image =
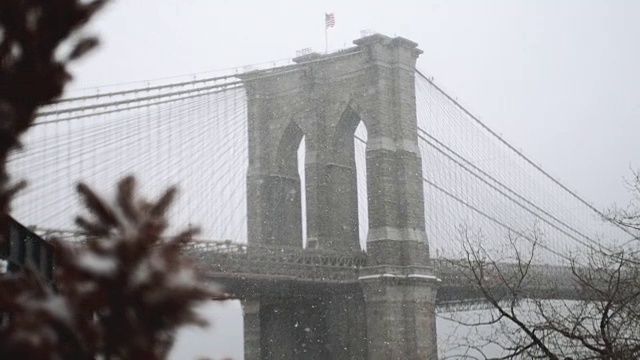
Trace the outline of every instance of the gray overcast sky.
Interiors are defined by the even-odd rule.
[[[335,12],[336,27],[329,30],[329,49],[348,47],[364,28],[392,36],[402,36],[417,42],[425,52],[419,60],[419,66],[486,123],[567,185],[600,207],[627,200],[621,177],[629,175],[629,166],[639,166],[640,102],[637,87],[640,82],[640,21],[640,1],[588,1],[580,0],[512,1],[428,1],[325,0],[312,2],[284,0],[261,1],[161,0],[121,0],[113,3],[91,27],[104,41],[100,49],[74,68],[76,79],[73,89],[197,73],[293,57],[296,50],[309,47],[324,51],[324,12]],[[195,340],[181,345],[183,355],[190,354],[196,344]],[[238,334],[235,324],[233,330],[217,329],[228,335]],[[238,321],[238,309],[234,307],[234,318]]]
[[[640,80],[640,24],[637,20],[640,13],[640,2],[631,0],[603,1],[512,1],[434,1],[326,0],[313,2],[284,0],[261,1],[161,0],[114,1],[91,27],[104,41],[99,50],[75,67],[76,79],[73,88],[80,88],[196,73],[293,57],[296,50],[309,47],[324,51],[324,12],[335,12],[337,26],[329,30],[329,49],[348,47],[362,29],[371,29],[390,36],[397,35],[416,41],[425,52],[419,61],[419,67],[435,77],[436,81],[497,131],[569,186],[600,207],[607,206],[613,201],[624,202],[626,198],[621,177],[629,174],[629,165],[640,165],[636,159],[640,146],[635,138],[640,132],[640,99],[636,93]]]

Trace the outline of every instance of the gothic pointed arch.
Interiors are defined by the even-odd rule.
[[[333,148],[337,152],[336,156],[343,156],[352,155],[353,151],[353,140],[356,129],[361,121],[359,114],[353,109],[350,102],[345,108],[340,117],[334,131]]]
[[[294,176],[298,173],[297,151],[304,134],[301,129],[295,121],[291,120],[283,131],[279,139],[276,153],[274,157],[275,168],[274,170],[281,175],[290,176]]]

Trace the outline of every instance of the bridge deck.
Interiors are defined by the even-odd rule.
[[[360,291],[358,276],[361,268],[366,267],[366,254],[361,252],[350,253],[313,249],[271,247],[267,246],[241,244],[228,242],[195,242],[183,251],[199,263],[199,268],[207,279],[222,285],[228,292],[240,297],[291,295],[302,296],[323,293],[344,293]],[[439,285],[437,302],[439,307],[458,307],[462,305],[468,308],[470,304],[479,302],[484,297],[478,291],[471,275],[461,263],[446,259],[432,259],[432,264],[439,279]],[[578,295],[570,267],[532,266],[533,280],[524,287],[525,295],[528,289],[533,297],[575,299]],[[512,264],[503,264],[500,269],[501,276],[507,278],[518,273],[518,268]],[[487,275],[487,282],[498,287],[503,283],[497,275]]]
[[[239,298],[298,296],[299,297],[355,293],[360,291],[359,278],[360,270],[367,266],[367,255],[363,252],[341,252],[318,249],[288,248],[259,245],[249,245],[226,241],[193,241],[183,249],[184,253],[195,260],[200,272],[207,281],[220,285],[227,292]],[[441,311],[484,307],[483,297],[470,274],[461,262],[447,259],[432,259],[433,269],[439,280],[437,305]],[[525,286],[536,298],[577,299],[579,294],[569,267],[535,266],[530,270],[535,274],[531,278],[536,280]],[[517,267],[512,264],[503,264],[501,268],[501,275],[507,277],[518,272]],[[21,234],[27,232],[31,236],[22,236],[27,243],[36,236],[20,225]],[[503,284],[497,276],[488,274],[486,279],[490,285],[494,276],[496,287]],[[82,243],[82,236],[75,233],[76,242]],[[14,252],[9,258],[17,257],[19,252]]]

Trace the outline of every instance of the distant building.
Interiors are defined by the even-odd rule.
[[[9,243],[0,247],[0,259],[3,261],[0,264],[0,272],[19,272],[28,264],[32,266],[44,279],[52,280],[55,264],[52,245],[18,222],[14,219],[10,217],[9,234]]]

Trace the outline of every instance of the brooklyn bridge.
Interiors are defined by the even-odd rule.
[[[510,257],[500,257],[501,251],[516,236],[525,248],[537,240],[541,249],[533,261],[534,280],[528,286],[528,296],[570,300],[578,297],[569,264],[572,254],[609,245],[600,239],[632,239],[626,231],[602,220],[603,214],[543,169],[472,114],[415,65],[422,52],[411,40],[375,34],[354,40],[354,46],[328,55],[304,51],[288,63],[246,68],[217,76],[106,91],[61,99],[43,109],[25,142],[27,150],[15,153],[9,162],[13,172],[30,180],[30,188],[16,201],[9,257],[12,269],[31,261],[50,276],[53,263],[48,247],[39,239],[52,235],[81,243],[84,235],[73,230],[70,215],[80,210],[72,186],[79,179],[107,190],[122,176],[134,171],[151,193],[168,184],[179,183],[182,195],[171,216],[174,227],[200,225],[204,232],[183,251],[196,259],[204,281],[222,285],[227,293],[242,301],[246,359],[432,359],[437,355],[435,315],[437,311],[464,311],[486,306],[473,278],[464,267],[465,250],[460,240],[466,233],[482,239],[500,266],[500,272],[485,275],[498,280],[520,270]],[[541,229],[542,239],[533,238],[532,228]]]

